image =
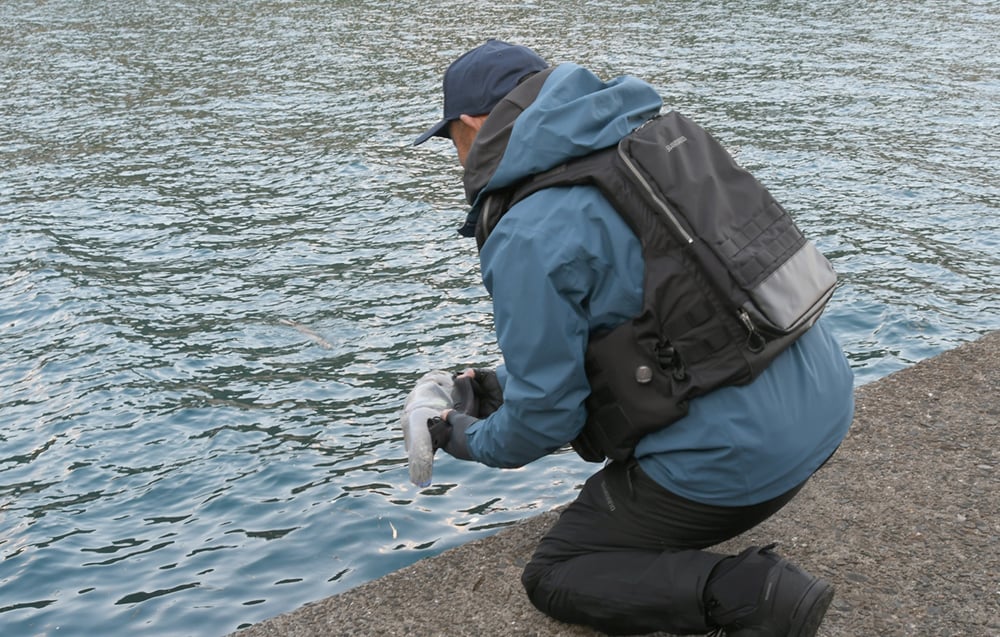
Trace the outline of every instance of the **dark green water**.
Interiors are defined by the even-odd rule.
[[[566,501],[594,467],[563,453],[517,471],[496,471],[446,460],[437,463],[435,486],[420,492],[408,484],[397,414],[407,390],[424,370],[496,362],[489,303],[479,281],[474,245],[456,237],[463,201],[454,151],[442,141],[412,150],[408,142],[440,114],[439,76],[451,58],[492,35],[531,45],[552,61],[577,61],[606,76],[634,73],[658,86],[670,106],[693,116],[722,138],[789,208],[843,274],[829,314],[862,384],[1000,327],[1000,48],[1000,7],[994,2],[727,2],[711,8],[684,2],[420,2],[11,0],[0,4],[0,635],[218,635],[319,599]]]

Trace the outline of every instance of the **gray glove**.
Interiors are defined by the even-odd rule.
[[[503,392],[496,374],[492,369],[474,369],[472,378],[463,373],[455,377],[452,398],[455,409],[478,419],[485,418],[497,410],[503,403]]]
[[[447,422],[439,417],[428,419],[428,428],[431,436],[432,446],[434,452],[442,448],[450,455],[456,458],[464,460],[474,460],[468,448],[468,442],[466,432],[467,428],[479,419],[456,410],[449,411]]]
[[[428,420],[428,427],[431,437],[433,450],[443,449],[455,458],[466,460],[474,460],[469,450],[466,432],[469,426],[478,420],[486,417],[498,409],[503,403],[502,390],[494,370],[485,369],[474,369],[471,377],[464,373],[455,376],[452,397],[454,409],[449,412],[447,421],[437,417]]]

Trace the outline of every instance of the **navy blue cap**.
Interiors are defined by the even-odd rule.
[[[529,48],[490,38],[486,43],[467,52],[452,63],[445,72],[443,82],[444,104],[444,118],[427,130],[412,143],[415,147],[433,136],[450,138],[448,126],[451,121],[458,119],[462,114],[473,115],[488,114],[527,75],[548,68],[549,64]]]

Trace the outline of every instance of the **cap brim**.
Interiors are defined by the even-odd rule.
[[[450,138],[448,127],[451,120],[443,119],[442,120],[430,128],[414,140],[412,145],[415,146],[420,145],[432,137],[437,136],[451,139]]]

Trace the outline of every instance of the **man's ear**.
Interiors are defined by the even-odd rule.
[[[478,132],[489,115],[474,115],[462,114],[460,116],[460,120],[475,131]]]

